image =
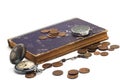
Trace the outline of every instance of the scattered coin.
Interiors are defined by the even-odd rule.
[[[62,37],[66,36],[66,33],[64,32],[59,32],[58,36]]]
[[[32,78],[36,76],[36,74],[33,70],[33,72],[26,73],[25,76],[27,78]]]
[[[95,52],[98,47],[97,45],[99,44],[95,45],[97,44],[94,44],[87,47],[88,48],[88,52]]]
[[[52,67],[52,64],[50,63],[46,63],[41,66],[45,69]]]
[[[112,48],[107,49],[110,51],[114,51],[114,49]]]
[[[44,29],[40,31],[43,33],[47,33],[51,30],[47,29]]]
[[[78,74],[74,75],[69,75],[68,73],[67,78],[72,79],[76,79],[78,76]]]
[[[73,70],[69,70],[68,73],[70,75],[74,75],[78,74],[78,70],[72,69]]]
[[[44,40],[48,38],[47,36],[40,36],[39,39]]]
[[[99,55],[104,56],[108,56],[108,52],[101,52],[101,54]]]
[[[85,48],[83,49],[79,49],[78,52],[79,54],[83,54],[87,53],[87,49]]]
[[[79,72],[84,74],[86,73],[89,73],[90,71],[90,69],[88,68],[81,68],[80,67]]]
[[[98,49],[102,51],[108,50],[108,46],[98,46]]]
[[[100,53],[101,52],[98,51],[94,52],[94,55],[99,55]]]
[[[55,62],[51,65],[54,67],[59,67],[63,65],[63,64],[60,60],[59,62]]]
[[[93,55],[89,52],[87,53],[86,53],[83,55],[87,58],[92,56]]]
[[[115,49],[119,48],[119,45],[111,45],[110,48]]]
[[[55,70],[55,72],[54,70],[52,74],[55,76],[59,76],[63,74],[63,71],[61,70]]]
[[[110,45],[110,42],[102,42],[101,44],[102,46],[106,46]]]

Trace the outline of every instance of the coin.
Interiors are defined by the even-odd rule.
[[[57,29],[53,28],[49,30],[51,31],[49,33],[54,36],[56,36],[60,33],[59,32]]]
[[[69,75],[68,73],[67,78],[72,79],[76,79],[78,76],[78,74],[74,75]]]
[[[85,48],[83,49],[78,49],[78,53],[80,54],[84,54],[87,53],[87,49]]]
[[[110,45],[110,42],[102,42],[101,44],[102,46],[106,46]]]
[[[110,48],[115,49],[119,48],[119,45],[111,45]]]
[[[112,48],[107,49],[110,51],[114,51],[114,49]]]
[[[98,51],[94,52],[94,55],[99,55],[100,53],[101,52]]]
[[[58,36],[62,37],[66,36],[66,33],[64,32],[59,32]]]
[[[56,36],[49,34],[48,33],[47,37],[52,38],[56,38],[58,36]]]
[[[32,78],[36,76],[36,74],[33,70],[33,72],[26,73],[25,76],[27,78]]]
[[[108,50],[108,46],[98,46],[98,49],[102,51]]]
[[[78,70],[72,69],[73,70],[69,70],[68,73],[70,75],[74,75],[78,74]]]
[[[45,69],[52,67],[52,64],[50,63],[46,63],[41,66]]]
[[[90,69],[88,68],[81,68],[80,67],[79,72],[83,74],[91,72],[90,71]]]
[[[54,70],[52,74],[55,76],[59,76],[63,74],[63,71],[61,70],[55,70],[55,72]]]
[[[63,63],[59,61],[60,62],[56,62],[52,63],[52,66],[55,67],[59,67],[63,65]]]
[[[83,55],[87,58],[92,56],[93,55],[89,52],[87,53],[86,53]]]
[[[101,54],[99,55],[104,56],[108,56],[108,52],[101,52]]]
[[[44,29],[40,31],[43,33],[47,33],[51,30],[49,29]]]
[[[39,38],[40,40],[44,40],[48,38],[47,36],[40,36]]]
[[[88,52],[95,52],[98,47],[98,44],[93,44],[87,47],[88,48]]]

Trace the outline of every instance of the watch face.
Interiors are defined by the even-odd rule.
[[[73,35],[80,36],[85,36],[89,34],[90,28],[89,26],[85,25],[76,25],[72,28],[71,29],[71,30],[73,34]]]
[[[29,61],[22,61],[16,65],[16,69],[21,70],[27,70],[32,69],[35,65],[33,62]]]

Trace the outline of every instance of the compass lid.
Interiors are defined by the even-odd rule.
[[[18,64],[22,59],[23,61],[23,59],[25,56],[26,50],[24,44],[16,44],[16,45],[12,50],[10,54],[10,62],[13,64]]]

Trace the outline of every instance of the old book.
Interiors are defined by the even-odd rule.
[[[37,64],[43,63],[44,62],[58,57],[69,53],[75,51],[80,48],[93,44],[97,42],[99,42],[108,39],[107,32],[107,30],[103,28],[102,28],[90,23],[77,18],[75,18],[70,20],[50,26],[32,32],[22,35],[9,39],[8,38],[8,43],[10,47],[14,47],[16,44],[23,43],[27,49],[25,57],[29,60],[30,60],[36,63]],[[71,32],[71,28],[75,26],[76,25],[85,25],[90,26],[91,29],[90,34],[81,38],[82,37],[77,37],[73,36]],[[40,31],[43,30],[48,30],[53,29],[53,28],[58,30],[60,32],[65,32],[66,34],[66,36],[61,37],[59,36],[52,38],[39,39],[40,36],[47,36],[50,34],[46,33]]]

